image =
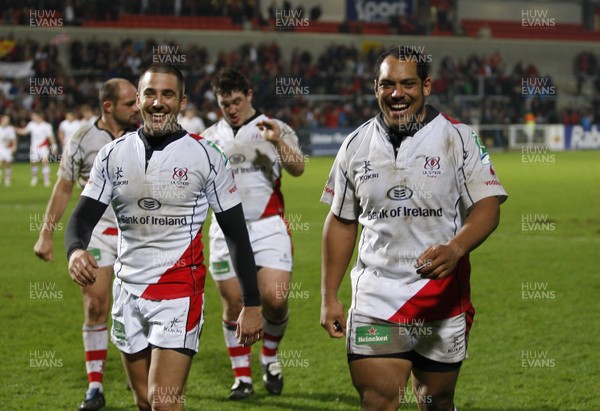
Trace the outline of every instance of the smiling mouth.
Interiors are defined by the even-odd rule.
[[[388,107],[390,108],[391,114],[395,116],[399,116],[406,115],[408,110],[410,106],[410,104],[406,103],[396,103],[392,104],[389,104]]]

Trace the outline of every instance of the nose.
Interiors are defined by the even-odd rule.
[[[400,98],[404,96],[404,92],[403,88],[400,84],[396,84],[393,91],[392,92],[391,97],[394,98]]]
[[[162,107],[162,102],[160,96],[157,96],[154,100],[152,106],[156,108],[157,107]]]

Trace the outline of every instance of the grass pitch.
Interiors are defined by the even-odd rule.
[[[600,152],[563,152],[533,161],[522,158],[521,153],[492,153],[495,168],[510,197],[502,207],[501,226],[484,245],[471,254],[473,299],[477,312],[469,343],[469,359],[463,364],[456,394],[456,404],[461,411],[542,410],[600,410],[600,371],[598,353],[600,309],[597,257],[600,246]],[[29,187],[29,165],[15,164],[12,187],[0,186],[1,268],[0,352],[2,356],[0,409],[73,410],[80,403],[87,384],[81,338],[82,308],[80,291],[67,275],[63,241],[65,217],[55,236],[55,262],[45,263],[35,257],[32,250],[51,189]],[[320,293],[320,248],[322,224],[328,208],[318,202],[332,158],[310,158],[304,175],[299,178],[283,177],[283,189],[286,199],[286,213],[293,232],[295,265],[290,296],[292,315],[280,354],[284,363],[285,387],[282,397],[270,397],[261,385],[257,346],[254,350],[253,372],[256,394],[242,404],[226,400],[233,379],[220,327],[220,303],[213,281],[207,280],[205,326],[189,379],[185,402],[188,410],[359,410],[358,397],[350,381],[343,340],[331,340],[319,325]],[[111,345],[105,371],[106,410],[134,410],[117,350]],[[347,277],[340,293],[344,303],[349,303],[350,289]],[[411,399],[402,409],[417,409]]]

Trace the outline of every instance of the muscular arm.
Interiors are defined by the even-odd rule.
[[[39,234],[38,240],[34,246],[34,253],[40,258],[46,261],[53,261],[53,249],[52,236],[54,231],[63,215],[72,194],[74,182],[67,180],[63,178],[59,178],[54,187],[46,209],[43,221],[44,222]]]
[[[444,245],[435,245],[427,249],[422,253],[417,262],[418,266],[428,263],[424,268],[416,271],[425,278],[438,279],[443,278],[452,273],[458,262],[461,257],[478,247],[495,230],[499,223],[500,213],[500,203],[497,197],[486,197],[476,202],[470,209],[464,224],[454,238]]]
[[[358,229],[358,221],[341,219],[330,212],[326,219],[323,230],[322,255],[322,282],[321,287],[322,291],[321,324],[328,332],[331,337],[343,337],[346,327],[343,306],[338,298],[339,288],[351,259],[355,245]],[[341,328],[336,330],[334,326],[335,321],[339,323]]]

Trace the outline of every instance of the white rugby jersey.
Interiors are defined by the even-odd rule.
[[[162,149],[153,151],[151,157],[146,161],[145,143],[138,134],[139,130],[114,141],[101,149],[95,160],[88,182],[82,194],[107,204],[111,203],[116,215],[119,228],[119,241],[118,254],[114,269],[116,277],[122,281],[122,286],[134,295],[149,299],[171,299],[202,294],[204,287],[206,269],[203,262],[201,231],[209,207],[218,213],[229,209],[240,203],[236,186],[223,153],[212,143],[200,137],[185,134]]]
[[[25,130],[30,133],[31,139],[31,151],[48,145],[49,143],[48,137],[54,134],[53,133],[52,126],[48,123],[44,121],[38,123],[31,121],[26,125]]]
[[[454,273],[441,280],[422,279],[416,272],[414,265],[419,255],[427,248],[435,244],[444,244],[456,235],[466,218],[466,210],[480,199],[497,195],[503,203],[507,196],[497,177],[485,148],[471,128],[448,118],[428,106],[427,110],[434,118],[412,136],[406,137],[395,156],[393,147],[388,138],[388,129],[380,115],[366,122],[346,138],[337,155],[320,201],[331,205],[331,212],[341,218],[358,221],[363,227],[359,243],[358,258],[351,272],[352,307],[370,316],[396,322],[404,322],[416,319],[428,321],[450,318],[462,313],[474,314],[470,299],[470,268],[468,254],[460,260]]]
[[[10,151],[10,147],[13,145],[16,140],[16,133],[14,127],[9,125],[5,127],[0,126],[0,150]]]
[[[241,199],[246,220],[251,221],[278,214],[284,216],[284,203],[283,196],[280,190],[282,171],[282,166],[278,158],[277,151],[273,143],[265,140],[256,124],[265,120],[276,121],[281,129],[281,136],[288,145],[298,148],[298,139],[295,132],[285,123],[278,120],[272,119],[263,114],[258,113],[255,117],[251,118],[239,129],[235,135],[231,126],[226,120],[222,119],[203,132],[202,136],[218,144],[228,157],[230,167],[233,171]]]
[[[89,177],[96,156],[101,148],[115,139],[113,135],[107,130],[98,128],[96,124],[87,125],[86,124],[75,132],[69,140],[64,148],[59,169],[57,173],[58,177],[74,182],[81,188],[84,188]],[[105,234],[106,235],[117,235],[118,231],[117,229],[116,218],[113,211],[109,206],[94,229],[93,235]]]

